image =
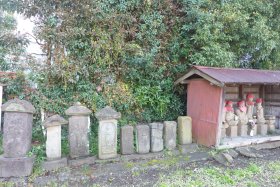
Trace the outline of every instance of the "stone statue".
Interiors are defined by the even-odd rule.
[[[236,115],[238,116],[239,120],[238,126],[239,125],[247,125],[248,123],[247,108],[245,105],[245,102],[244,101],[240,101],[239,103],[238,101],[238,108],[236,110]]]
[[[257,124],[265,124],[264,111],[264,110],[262,106],[262,100],[263,99],[259,98],[256,100],[257,106],[256,105],[257,120]]]
[[[228,101],[226,102],[225,111],[225,120],[224,120],[226,125],[224,126],[226,126],[229,127],[227,126],[237,125],[238,121],[238,117],[234,114],[233,103],[232,101]]]
[[[238,126],[238,135],[241,136],[246,136],[247,134],[248,127],[247,123],[248,124],[247,107],[246,108],[245,103],[242,99],[242,101],[238,102],[238,108],[236,110],[236,115],[237,115],[239,119]]]
[[[246,103],[247,111],[247,115],[249,120],[253,120],[254,105],[253,98],[254,100],[254,95],[250,93],[248,93],[246,97]]]
[[[223,138],[226,130],[227,132],[226,134],[230,137],[236,136],[237,135],[237,130],[236,132],[237,127],[236,126],[238,123],[238,117],[234,114],[233,105],[232,101],[228,101],[227,100],[226,105],[224,108],[223,124],[222,135]],[[236,135],[234,135],[235,133]]]

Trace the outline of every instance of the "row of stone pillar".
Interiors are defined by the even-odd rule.
[[[93,112],[79,103],[77,103],[66,110],[65,114],[70,116],[68,121],[58,115],[54,115],[46,119],[43,124],[46,130],[46,151],[47,159],[42,165],[45,170],[51,170],[66,166],[67,164],[74,165],[80,165],[86,163],[90,164],[94,162],[94,157],[90,157],[89,148],[90,114]],[[27,176],[31,174],[35,157],[28,157],[27,154],[30,150],[31,146],[32,132],[32,121],[35,110],[31,103],[23,100],[15,99],[6,103],[1,107],[4,112],[4,128],[3,145],[4,153],[0,158],[0,177],[23,176]],[[184,145],[192,142],[191,129],[191,118],[184,116],[178,118],[178,127],[176,121],[166,121],[163,123],[151,123],[147,125],[142,124],[135,127],[135,138],[134,135],[134,128],[130,126],[121,127],[120,139],[121,141],[121,154],[133,154],[135,149],[134,146],[134,137],[136,141],[136,152],[142,154],[161,151],[165,148],[171,150],[176,147],[177,131],[178,135],[179,144]],[[98,135],[98,155],[99,159],[108,159],[117,157],[117,120],[121,117],[120,113],[108,106],[95,113],[95,117],[99,120]],[[68,136],[70,151],[69,156],[69,160],[61,157],[61,125],[69,124]]]

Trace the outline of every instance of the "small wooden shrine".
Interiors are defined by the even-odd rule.
[[[187,115],[192,118],[192,129],[193,139],[199,144],[207,146],[215,146],[219,148],[230,148],[264,142],[280,140],[280,134],[278,129],[280,125],[280,71],[275,71],[248,69],[220,68],[197,66],[193,66],[187,73],[176,81],[175,84],[185,84],[187,95]]]

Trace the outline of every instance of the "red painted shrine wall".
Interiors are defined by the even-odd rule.
[[[222,98],[222,88],[212,85],[207,81],[203,79],[194,79],[189,82],[187,90],[187,115],[192,118],[192,134],[193,138],[197,143],[202,145],[209,146],[215,145],[219,119],[221,96]]]

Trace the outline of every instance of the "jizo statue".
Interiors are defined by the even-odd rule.
[[[236,115],[238,116],[239,120],[238,126],[239,125],[247,125],[248,123],[247,108],[245,105],[245,103],[242,99],[242,101],[238,102],[238,108],[236,110]]]
[[[263,107],[262,106],[262,100],[263,99],[260,98],[256,99],[256,104],[257,104],[256,108],[257,118],[257,123],[260,124],[265,124],[264,111]]]
[[[246,97],[246,103],[247,111],[247,115],[249,120],[253,120],[254,103],[254,101],[253,103],[254,95],[250,93],[248,93]]]
[[[234,114],[233,103],[232,101],[228,101],[227,100],[226,105],[224,109],[225,110],[224,115],[225,115],[224,118],[224,128],[228,128],[229,126],[233,126],[237,125],[238,121],[238,116],[237,116]]]

